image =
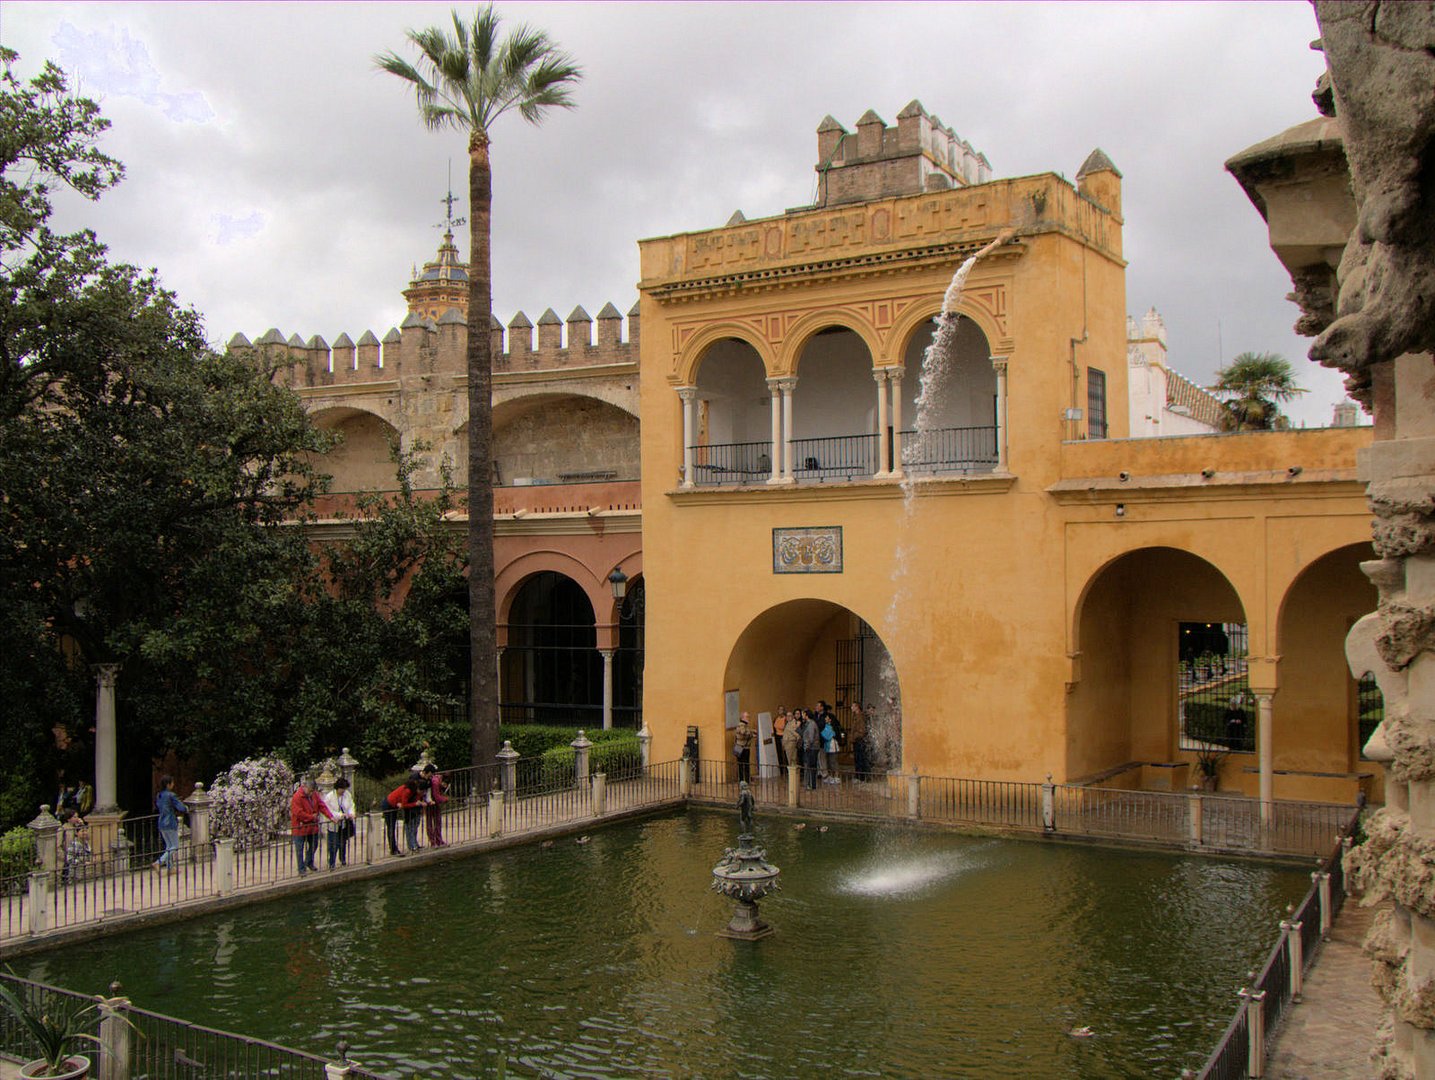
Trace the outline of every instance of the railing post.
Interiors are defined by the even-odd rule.
[[[1055,786],[1052,781],[1052,774],[1048,772],[1046,781],[1042,786],[1042,818],[1044,831],[1055,831],[1056,825],[1055,819],[1054,796]]]
[[[637,735],[639,741],[641,765],[645,776],[650,766],[652,733],[645,719]]]
[[[325,1080],[344,1080],[352,1074],[352,1066],[348,1061],[347,1054],[350,1047],[346,1040],[341,1039],[336,1046],[339,1058],[338,1062],[326,1062],[325,1067]]]
[[[1317,887],[1320,917],[1320,932],[1322,940],[1327,940],[1331,931],[1332,919],[1330,875],[1329,871],[1320,870],[1312,872],[1311,876]]]
[[[235,887],[235,855],[233,838],[225,837],[214,842],[215,862],[215,887],[218,895],[222,897],[232,894]]]
[[[520,757],[519,753],[512,748],[510,740],[505,740],[502,748],[496,756],[500,763],[502,775],[501,789],[506,793],[512,793],[516,788],[516,764]]]
[[[489,796],[489,835],[494,838],[500,837],[503,833],[504,827],[504,815],[505,795],[502,790],[494,789]]]
[[[789,761],[787,776],[787,804],[790,809],[798,807],[800,768],[795,762]]]
[[[377,864],[383,860],[386,850],[386,842],[384,818],[383,812],[378,810],[369,810],[365,816],[366,823],[365,838],[365,862],[370,865]]]
[[[601,816],[605,813],[606,793],[606,774],[601,771],[592,775],[592,814],[596,817]]]
[[[109,985],[110,997],[101,999],[99,1006],[100,1019],[99,1032],[101,1052],[98,1056],[96,1080],[130,1080],[131,1068],[132,1026],[123,1015],[123,1010],[129,1007],[130,1002],[120,994],[120,984],[116,982]]]
[[[1237,994],[1244,1000],[1247,1012],[1248,1054],[1247,1076],[1255,1080],[1263,1077],[1263,1071],[1265,1052],[1264,1041],[1264,1002],[1266,991],[1257,991],[1243,987]],[[1254,981],[1254,972],[1251,977]]]
[[[354,778],[359,762],[351,755],[348,747],[343,747],[337,762],[342,775],[347,782],[352,792],[354,782]]]
[[[685,746],[680,763],[680,796],[684,799],[690,798],[692,789],[692,775],[695,763],[690,756],[688,748]]]
[[[1194,846],[1203,846],[1203,797],[1199,794],[1188,795],[1190,824],[1190,843]]]
[[[576,739],[570,744],[575,751],[575,786],[582,787],[589,777],[589,752],[593,744],[587,739],[585,731],[580,729]]]
[[[33,935],[44,933],[49,928],[50,889],[51,871],[39,869],[30,872],[28,902],[29,932]]]
[[[907,816],[915,819],[920,817],[920,798],[921,778],[915,767],[912,772],[907,778]]]
[[[60,856],[59,843],[60,821],[51,814],[49,804],[40,806],[38,815],[27,825],[34,835],[37,863],[47,871],[54,871],[62,865]]]
[[[1303,948],[1301,936],[1302,922],[1284,919],[1279,923],[1286,942],[1290,972],[1291,1003],[1298,1003],[1302,1001],[1303,985]]]
[[[197,782],[186,804],[189,808],[189,823],[191,832],[192,858],[203,858],[210,850],[210,821],[212,797],[206,790],[202,782]]]

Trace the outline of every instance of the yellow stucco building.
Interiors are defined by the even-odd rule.
[[[994,180],[988,162],[914,101],[891,127],[869,112],[850,133],[829,117],[819,130],[818,201],[777,217],[642,241],[640,396],[647,632],[644,714],[653,730],[655,761],[677,756],[689,724],[698,726],[703,758],[729,757],[731,716],[798,704],[872,702],[885,717],[889,767],[955,777],[1187,787],[1205,739],[1210,709],[1244,706],[1251,732],[1219,766],[1221,789],[1268,797],[1348,801],[1360,790],[1379,798],[1379,768],[1360,759],[1357,686],[1344,669],[1343,641],[1351,622],[1375,606],[1375,592],[1357,567],[1369,554],[1369,516],[1354,464],[1370,428],[1130,438],[1121,173],[1095,150],[1071,182],[1054,173]],[[946,382],[922,391],[922,359],[953,273],[964,259],[1010,231],[968,276]],[[1223,643],[1219,663],[1181,643],[1192,632]]]

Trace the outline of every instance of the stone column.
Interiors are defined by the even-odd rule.
[[[874,366],[873,375],[877,388],[877,426],[878,446],[876,478],[886,477],[891,473],[890,456],[890,445],[888,413],[888,369]]]
[[[214,873],[216,893],[220,896],[229,896],[235,889],[235,858],[233,838],[226,837],[215,841],[215,864]]]
[[[33,871],[29,874],[28,914],[29,932],[33,935],[43,934],[49,927],[50,903],[50,884],[53,874],[42,869]]]
[[[643,770],[645,775],[650,765],[652,733],[645,719],[638,733],[638,738],[640,745],[640,757]]]
[[[488,806],[489,820],[489,835],[494,838],[500,837],[504,830],[504,817],[505,795],[502,790],[495,790],[490,793]]]
[[[97,686],[95,749],[95,783],[96,811],[102,814],[111,814],[118,811],[117,792],[117,740],[115,720],[115,689],[119,664],[108,663],[93,665]]]
[[[902,396],[901,383],[904,372],[902,368],[891,368],[888,373],[891,385],[892,407],[892,439],[890,476],[900,479],[904,475],[902,463]]]
[[[1260,813],[1263,826],[1271,826],[1273,818],[1272,710],[1273,691],[1254,690],[1257,703],[1257,743],[1258,757]]]
[[[594,817],[602,816],[606,809],[606,773],[599,772],[592,775],[592,813]]]
[[[678,387],[677,392],[682,404],[682,474],[681,487],[690,488],[694,486],[694,470],[693,451],[696,424],[695,409],[697,390],[696,386]]]
[[[604,730],[612,729],[613,667],[614,649],[599,649],[602,660],[602,725]]]
[[[197,782],[186,803],[189,808],[189,821],[191,832],[191,850],[194,857],[205,858],[209,853],[211,824],[210,820],[212,797],[206,790],[202,782]]]
[[[40,806],[38,815],[27,826],[33,833],[37,860],[44,871],[53,872],[63,866],[59,840],[61,824],[50,812],[49,804]]]
[[[770,469],[769,484],[781,484],[783,480],[782,396],[780,379],[768,378],[766,382],[770,393]]]
[[[120,988],[118,982],[110,985],[110,997],[100,999],[99,1006],[100,1024],[99,1039],[103,1052],[96,1056],[96,1080],[130,1080],[134,1028],[124,1014],[131,1002],[119,994]]]
[[[784,434],[783,447],[783,481],[791,484],[794,480],[793,415],[793,394],[798,380],[794,377],[778,380],[782,395],[783,429]]]
[[[575,782],[579,787],[583,786],[588,779],[589,773],[589,753],[593,743],[587,739],[585,731],[580,729],[576,739],[570,744],[575,751]]]
[[[1001,473],[1009,472],[1007,454],[1007,381],[1008,361],[1006,357],[992,356],[991,361],[996,374],[997,389],[996,398],[996,441],[997,461],[996,472]]]
[[[348,783],[352,793],[358,761],[352,756],[348,747],[343,747],[338,761],[338,765],[344,778]]]

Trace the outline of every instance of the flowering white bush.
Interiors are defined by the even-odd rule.
[[[264,843],[287,824],[290,800],[296,784],[295,775],[287,763],[275,757],[261,757],[242,760],[216,777],[210,790],[212,798],[212,827],[215,838],[233,837],[236,849],[241,850]]]

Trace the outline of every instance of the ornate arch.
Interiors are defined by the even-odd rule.
[[[888,335],[888,352],[873,362],[875,366],[901,366],[909,340],[923,324],[930,322],[941,311],[941,296],[922,297],[908,306],[894,321]],[[989,311],[964,297],[958,308],[958,314],[974,323],[983,334],[990,348],[1004,355],[1010,351],[997,344],[1004,339],[1003,331]]]
[[[772,344],[752,326],[730,321],[705,326],[695,330],[678,325],[673,327],[674,341],[674,367],[670,378],[678,387],[695,385],[699,368],[706,352],[710,347],[722,340],[737,340],[752,347],[758,356],[769,378],[775,375]]]
[[[807,346],[821,330],[836,327],[853,332],[862,340],[873,363],[880,354],[880,335],[873,325],[850,308],[836,307],[819,309],[804,314],[787,328],[779,355],[777,375],[796,375],[799,362]]]

